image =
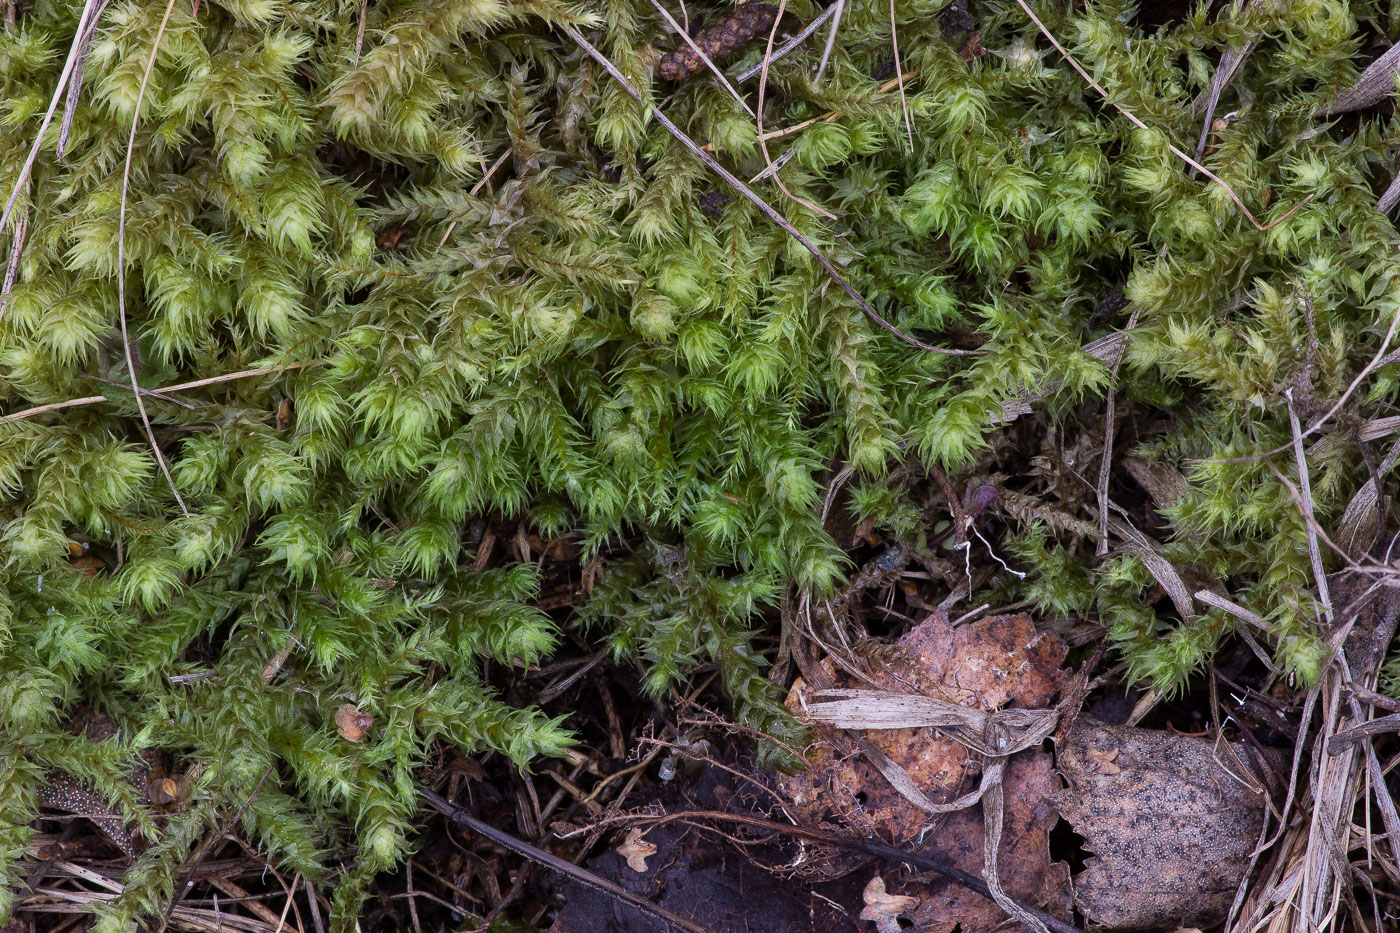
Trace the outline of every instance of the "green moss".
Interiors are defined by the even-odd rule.
[[[611,559],[578,620],[582,631],[648,666],[647,688],[664,692],[700,663],[716,664],[739,717],[789,736],[751,633],[791,583],[829,593],[847,566],[818,518],[828,469],[852,465],[857,510],[902,535],[915,531],[912,507],[880,484],[910,454],[957,472],[1002,449],[1002,408],[1032,388],[1057,391],[1031,424],[1046,438],[1084,430],[1076,410],[1099,411],[1110,374],[1078,347],[1125,321],[1094,316],[1103,297],[1123,285],[1139,323],[1117,382],[1119,411],[1167,426],[1135,442],[1138,454],[1189,473],[1190,490],[1164,511],[1163,557],[1200,568],[1273,627],[1280,663],[1307,679],[1322,662],[1302,517],[1273,471],[1245,458],[1288,441],[1287,388],[1315,419],[1373,355],[1400,300],[1395,229],[1373,206],[1392,169],[1389,117],[1317,121],[1311,114],[1353,76],[1363,20],[1394,21],[1373,4],[1317,0],[1229,6],[1144,36],[1128,3],[1033,4],[1047,25],[1147,131],[1109,109],[1009,1],[974,6],[987,56],[963,61],[928,0],[897,2],[912,153],[898,92],[879,93],[889,50],[888,5],[854,0],[823,81],[813,84],[814,47],[772,65],[764,128],[784,128],[835,110],[840,118],[769,142],[789,191],[838,215],[820,219],[766,181],[758,186],[893,325],[941,344],[978,333],[981,357],[922,354],[873,325],[806,253],[744,201],[705,199],[720,184],[564,35],[581,28],[643,93],[744,179],[765,168],[749,115],[708,77],[669,87],[652,75],[670,35],[649,3],[470,0],[371,2],[360,49],[359,3],[325,0],[176,4],[160,42],[134,141],[125,244],[128,315],[146,388],[269,367],[270,373],[144,399],[189,516],[182,516],[138,419],[117,325],[116,242],[125,144],[165,5],[128,0],[103,13],[63,159],[52,126],[19,203],[29,231],[0,328],[0,404],[6,412],[100,394],[103,402],[0,423],[0,870],[11,893],[42,769],[97,772],[96,753],[63,737],[63,708],[85,696],[132,724],[123,753],[150,743],[207,763],[194,809],[171,825],[103,921],[114,930],[159,907],[193,841],[246,799],[270,764],[281,765],[244,820],[268,854],[317,879],[337,875],[338,924],[350,925],[371,876],[408,852],[414,770],[437,740],[526,761],[566,746],[569,724],[505,703],[480,679],[480,660],[533,664],[554,649],[557,623],[530,605],[540,581],[526,566],[475,573],[474,518],[525,519],[544,536],[577,532],[587,560],[625,537],[635,554]],[[1219,613],[1178,620],[1144,605],[1154,580],[1133,556],[1094,557],[1084,494],[1043,486],[1002,511],[1030,582],[1002,584],[1050,612],[1096,614],[1135,674],[1170,689],[1201,667],[1234,623]],[[76,28],[78,5],[39,0],[0,30],[0,195],[13,189]],[[1203,158],[1270,230],[1256,230],[1220,187],[1193,176],[1167,145],[1189,150],[1201,127],[1191,101],[1208,86],[1221,50],[1259,41],[1217,111],[1234,115]],[[1319,520],[1333,522],[1369,473],[1353,443],[1318,452],[1311,476]],[[1394,399],[1395,375],[1386,369],[1323,432],[1339,432]],[[332,712],[352,700],[385,724],[358,746],[337,737]],[[90,578],[67,559],[71,540],[89,541],[108,569]]]

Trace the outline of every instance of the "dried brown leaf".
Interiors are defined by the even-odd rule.
[[[864,889],[863,898],[865,905],[860,915],[860,919],[875,922],[878,933],[899,933],[900,927],[898,918],[913,911],[919,905],[919,897],[887,894],[886,885],[882,877],[876,874]]]
[[[953,629],[943,613],[936,613],[906,634],[871,673],[877,687],[902,695],[896,706],[922,705],[911,693],[965,708],[981,722],[989,711],[1023,714],[1048,708],[1064,681],[1065,645],[1055,634],[1038,632],[1025,614],[988,617]],[[916,845],[921,852],[981,877],[984,863],[984,818],[980,804],[931,819],[905,797],[867,757],[843,755],[834,743],[840,735],[832,725],[817,723],[807,772],[778,778],[779,791],[790,801],[788,809],[799,822],[836,824],[848,832],[877,836],[898,845]],[[1057,787],[1050,755],[1033,747],[1008,759],[1003,780],[1005,810],[999,864],[1003,887],[1012,897],[1063,916],[1069,907],[1068,866],[1050,861],[1048,833],[1057,818],[1050,800]],[[920,793],[937,804],[947,804],[976,791],[981,783],[981,757],[933,726],[886,728],[862,734],[905,773]],[[1007,915],[993,901],[953,882],[935,881],[927,885],[911,918],[923,933],[983,933],[1004,924]],[[807,874],[830,879],[855,870],[864,863],[844,854],[816,853],[803,868]],[[814,689],[799,679],[787,701],[794,712],[813,707]],[[821,665],[838,688],[856,687],[828,660]],[[881,702],[875,702],[877,716],[885,716]]]
[[[658,848],[655,844],[645,841],[642,837],[643,831],[640,827],[630,830],[625,840],[616,850],[626,861],[628,865],[634,872],[645,873],[648,869],[646,859],[656,854]]]
[[[356,743],[363,741],[375,718],[370,714],[361,710],[353,704],[344,704],[336,711],[335,718],[339,734],[348,741]]]

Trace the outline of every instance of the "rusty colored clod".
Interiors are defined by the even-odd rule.
[[[718,62],[738,52],[753,39],[771,28],[777,17],[777,9],[770,4],[745,3],[717,19],[694,36],[694,42],[712,62]],[[706,67],[701,56],[687,44],[683,44],[660,59],[658,73],[664,80],[679,81],[698,73]]]

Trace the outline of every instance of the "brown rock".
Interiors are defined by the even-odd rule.
[[[1257,777],[1244,765],[1246,750],[1214,740],[1080,720],[1059,756],[1060,773],[1069,786],[1055,797],[1057,808],[1095,855],[1075,879],[1075,905],[1096,924],[1113,929],[1175,929],[1183,926],[1212,927],[1224,919],[1260,834],[1266,802]]]

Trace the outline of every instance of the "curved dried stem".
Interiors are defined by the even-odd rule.
[[[169,0],[155,36],[142,76],[134,109],[123,169],[117,241],[117,286],[120,327],[130,383],[150,446],[173,495],[183,514],[189,516],[189,510],[175,484],[167,462],[155,437],[136,374],[136,369],[128,327],[125,296],[125,254],[124,247],[130,175],[136,136],[144,97],[162,38],[173,10],[175,0]]]

